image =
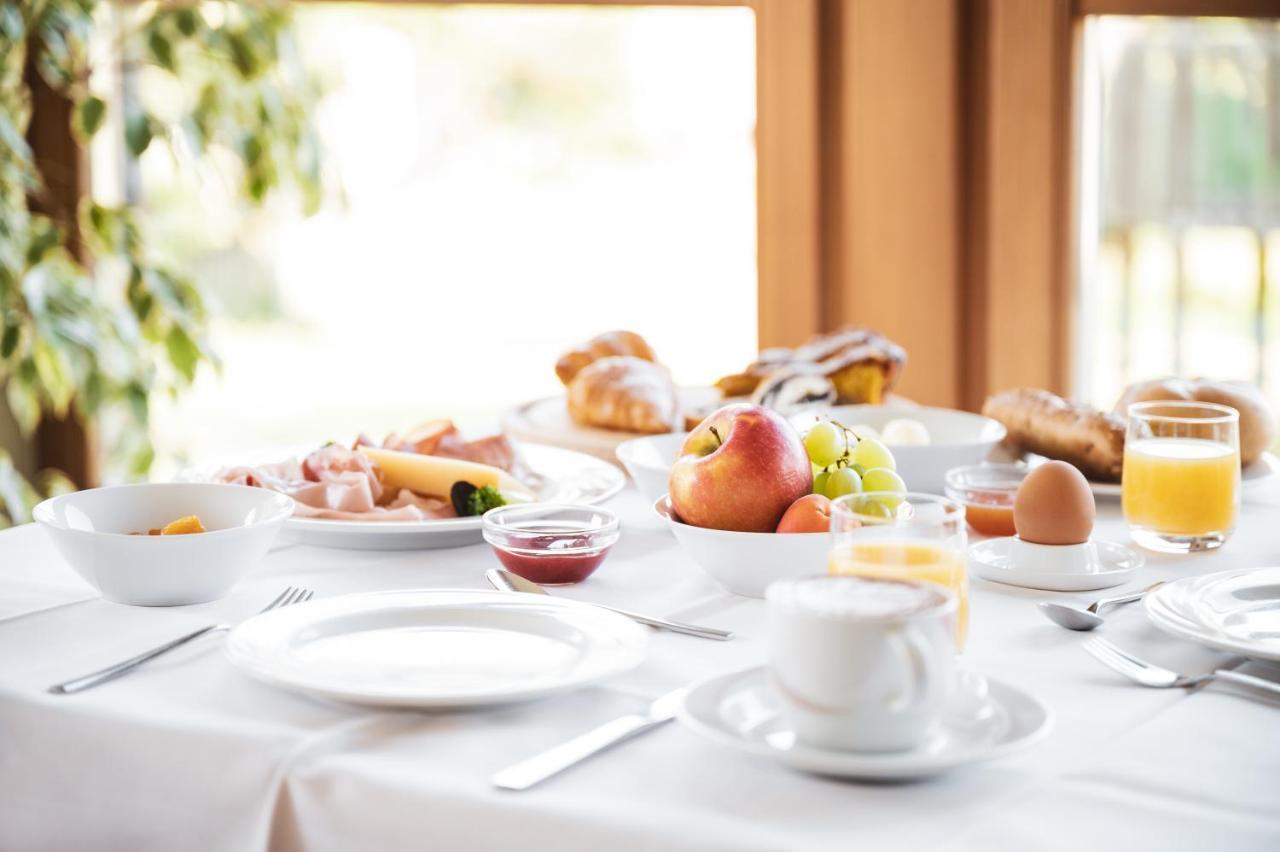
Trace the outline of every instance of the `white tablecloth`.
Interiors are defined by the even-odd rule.
[[[288,584],[302,584],[325,596],[357,591],[421,587],[480,587],[494,557],[483,545],[447,551],[373,553],[281,546],[227,600],[194,607],[146,610],[104,602],[70,573],[36,526],[0,533],[0,850],[423,850],[562,849],[566,850],[981,849],[1280,849],[1280,704],[1218,685],[1195,691],[1141,689],[1103,668],[1079,648],[1081,637],[1048,623],[1032,604],[1049,595],[974,581],[967,666],[1036,693],[1056,711],[1056,729],[1041,745],[1013,757],[924,782],[884,786],[814,778],[710,744],[673,723],[523,794],[492,790],[489,773],[626,711],[676,686],[760,661],[761,603],[723,593],[694,566],[630,488],[612,502],[624,519],[623,539],[595,578],[560,593],[738,630],[739,639],[724,644],[656,632],[648,661],[627,676],[562,697],[494,711],[440,714],[381,712],[325,704],[250,681],[226,662],[217,639],[179,652],[112,684],[73,696],[49,695],[46,686],[100,667],[206,623],[245,618]],[[1280,492],[1250,497],[1237,536],[1219,553],[1182,558],[1152,557],[1131,586],[1234,567],[1280,563]],[[1208,668],[1225,656],[1157,632],[1132,605],[1112,615],[1105,635],[1122,645],[1187,672]],[[1100,537],[1124,539],[1115,507],[1103,504]],[[1248,663],[1245,671],[1280,678],[1276,667]]]

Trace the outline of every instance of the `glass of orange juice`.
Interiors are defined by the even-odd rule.
[[[1130,404],[1122,473],[1122,506],[1134,540],[1142,546],[1157,551],[1181,553],[1209,550],[1222,546],[1235,528],[1240,502],[1239,416],[1237,410],[1218,404],[1183,401],[1153,401]]]
[[[966,567],[965,507],[952,500],[940,496],[914,493],[865,492],[845,496],[833,501],[831,521],[832,543],[828,564],[829,574],[929,581],[952,590],[957,598],[956,634],[957,648],[962,650],[967,631],[968,611],[968,581]]]

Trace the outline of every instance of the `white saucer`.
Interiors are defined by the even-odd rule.
[[[958,710],[945,717],[918,748],[906,752],[872,753],[830,750],[799,745],[782,716],[765,668],[757,667],[707,679],[691,688],[677,717],[687,728],[713,741],[744,752],[770,757],[792,768],[821,775],[872,780],[914,779],[936,775],[959,767],[1003,756],[1037,742],[1048,733],[1052,725],[1052,712],[1034,697],[1007,684],[978,678],[988,691],[976,713],[972,696],[957,702]]]
[[[1014,562],[1016,540],[1011,537],[984,540],[972,545],[968,553],[968,564],[971,574],[994,582],[1040,590],[1070,592],[1106,589],[1125,583],[1144,562],[1144,557],[1123,545],[1102,541],[1094,542],[1098,562],[1085,571],[1051,572]]]

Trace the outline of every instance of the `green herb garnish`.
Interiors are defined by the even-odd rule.
[[[482,515],[490,509],[506,505],[507,501],[497,489],[488,485],[478,489],[470,483],[463,481],[459,481],[452,486],[450,495],[451,501],[458,515],[462,517]]]

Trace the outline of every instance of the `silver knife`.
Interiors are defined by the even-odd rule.
[[[652,627],[692,636],[720,641],[727,641],[735,637],[732,632],[709,627],[699,626],[641,614],[630,611],[592,602],[591,605],[622,615],[636,622]],[[547,595],[547,591],[539,585],[511,572],[500,569],[487,569],[486,577],[492,586],[499,591],[505,591]]]
[[[655,700],[645,714],[632,714],[617,718],[581,735],[491,775],[490,782],[498,788],[515,791],[525,790],[617,744],[659,727],[673,719],[688,689],[682,688],[666,694]]]

